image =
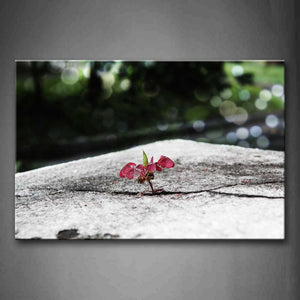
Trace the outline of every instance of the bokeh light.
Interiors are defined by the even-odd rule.
[[[234,132],[230,132],[226,134],[226,138],[229,143],[234,144],[236,141],[237,143],[238,138],[236,133]]]
[[[255,107],[260,110],[264,110],[266,109],[268,105],[266,101],[265,101],[260,98],[259,98],[257,99],[256,99],[255,103]]]
[[[235,65],[232,69],[232,73],[234,77],[235,75],[235,77],[243,75],[244,71],[244,68],[240,65]]]
[[[64,83],[68,85],[72,85],[74,84],[78,81],[79,77],[78,70],[76,68],[72,67],[68,67],[63,70],[61,74],[61,78]]]
[[[236,111],[236,107],[235,103],[229,100],[225,100],[225,101],[221,103],[219,107],[219,111],[222,116],[226,117],[234,115],[235,111]]]
[[[198,120],[193,123],[193,127],[195,131],[199,132],[203,131],[205,127],[205,123],[201,120]]]
[[[262,101],[266,101],[266,102],[271,100],[272,96],[272,93],[268,90],[264,89],[260,91],[259,96],[259,97]]]
[[[262,128],[260,126],[256,125],[255,125],[250,128],[250,132],[251,136],[255,137],[259,137],[262,133]]]
[[[247,121],[248,117],[248,113],[244,108],[240,107],[239,107],[235,110],[235,114],[234,114],[232,122],[238,125],[242,125],[243,124]]]
[[[130,88],[131,84],[130,80],[127,78],[123,79],[120,83],[120,88],[124,91],[126,91]]]
[[[157,125],[158,130],[161,131],[166,131],[167,130],[169,126],[168,127],[168,123],[164,122],[159,122]]]
[[[246,89],[244,89],[240,91],[238,95],[239,95],[239,99],[243,101],[247,101],[249,100],[251,96],[250,92]]]
[[[231,89],[224,89],[220,94],[220,96],[224,99],[228,99],[232,97],[232,93]]]
[[[244,127],[241,127],[237,129],[236,132],[238,139],[242,140],[246,140],[249,136],[249,131],[248,129]]]
[[[210,104],[214,107],[219,107],[222,102],[222,99],[218,96],[213,96],[210,100]]]
[[[259,148],[264,148],[262,149],[268,148],[268,147],[270,143],[269,139],[265,136],[261,136],[257,139],[256,143]]]
[[[271,89],[272,93],[275,97],[282,97],[284,94],[284,90],[283,85],[279,84],[274,84],[276,85],[273,85]]]
[[[265,120],[266,125],[271,128],[274,128],[278,126],[279,122],[279,121],[278,117],[272,114],[271,114],[267,116]]]

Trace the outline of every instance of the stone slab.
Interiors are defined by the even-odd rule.
[[[177,139],[157,142],[121,151],[47,167],[22,173],[17,173],[15,177],[15,238],[20,239],[54,239],[58,238],[69,239],[103,239],[108,238],[129,239],[284,239],[284,152],[244,148],[236,146],[217,145]],[[137,197],[138,192],[148,190],[148,186],[139,184],[134,180],[123,179],[118,176],[119,170],[129,161],[138,163],[142,162],[142,150],[157,159],[163,154],[174,160],[175,167],[155,174],[153,182],[155,188],[164,188],[165,192],[153,195],[149,193]]]

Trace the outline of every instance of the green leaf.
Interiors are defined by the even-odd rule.
[[[143,166],[147,166],[148,164],[148,158],[145,152],[143,150]]]

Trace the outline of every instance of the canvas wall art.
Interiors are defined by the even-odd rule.
[[[284,216],[284,113],[285,101],[283,61],[123,61],[94,61],[52,60],[48,61],[16,61],[16,93],[17,111],[15,197],[15,239],[87,240],[120,239],[285,239]]]

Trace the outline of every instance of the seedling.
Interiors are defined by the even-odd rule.
[[[157,162],[154,162],[152,157],[149,164],[148,158],[145,152],[143,150],[143,164],[136,164],[132,162],[127,163],[121,170],[119,175],[123,178],[134,179],[137,173],[139,175],[137,179],[137,183],[143,184],[144,182],[148,182],[151,188],[152,194],[154,194],[157,192],[165,190],[163,189],[154,189],[151,180],[155,179],[154,178],[154,174],[156,171],[160,172],[164,168],[171,168],[175,165],[173,161],[169,158],[165,156],[161,156]],[[143,194],[142,192],[138,194]]]

